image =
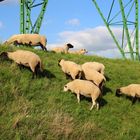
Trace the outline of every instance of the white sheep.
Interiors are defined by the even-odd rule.
[[[59,60],[58,64],[61,68],[64,73],[65,73],[66,77],[70,75],[72,79],[81,78],[81,75],[82,71],[81,66],[72,61],[67,61],[63,59]]]
[[[116,96],[118,96],[118,97],[123,94],[127,96],[133,97],[132,98],[132,104],[136,102],[135,101],[138,99],[136,98],[140,98],[140,84],[130,84],[130,85],[122,87],[116,90]]]
[[[47,51],[46,44],[47,40],[45,36],[37,34],[17,34],[19,35],[14,35],[9,38],[4,44],[10,45],[8,44],[21,45],[36,46],[41,46],[42,50],[43,50]]]
[[[2,59],[7,60],[9,59],[12,60],[18,64],[19,66],[22,65],[26,67],[30,67],[30,68],[33,73],[32,79],[33,77],[34,79],[34,75],[38,76],[36,75],[39,74],[41,71],[42,73],[43,68],[42,70],[42,65],[40,57],[36,54],[30,51],[21,50],[17,50],[13,52],[3,52],[0,54],[0,58],[4,58]]]
[[[66,53],[64,54],[68,53],[68,51],[69,49],[75,47],[71,44],[70,43],[66,44],[62,47],[58,47],[52,48],[51,52],[52,51],[56,53]]]
[[[106,80],[106,79],[103,74],[102,74],[95,70],[85,66],[85,65],[80,66],[82,67],[82,72],[83,70],[82,77],[82,78],[93,82],[95,84],[102,90],[104,84]]]
[[[77,54],[82,55],[86,53],[87,53],[89,52],[85,49],[81,49],[79,50],[74,50],[76,51],[72,50],[69,50],[68,53],[73,54]]]
[[[64,86],[64,90],[65,92],[70,90],[72,92],[76,94],[77,96],[78,104],[80,101],[80,95],[84,95],[86,97],[91,97],[92,99],[92,105],[90,109],[91,111],[95,105],[98,111],[99,107],[99,103],[97,101],[98,98],[102,96],[100,95],[102,95],[100,90],[96,85],[89,81],[85,80],[75,79],[77,80],[73,80],[73,81],[68,83]]]
[[[86,67],[87,69],[87,67],[91,69],[93,69],[104,75],[105,67],[102,63],[96,62],[87,62],[83,64],[82,67]]]

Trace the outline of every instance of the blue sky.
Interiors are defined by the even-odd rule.
[[[60,1],[54,0],[49,0],[47,7],[47,8],[44,19],[42,25],[40,33],[46,36],[48,41],[47,45],[50,50],[53,46],[64,44],[68,42],[72,43],[75,47],[75,49],[84,48],[86,48],[90,53],[107,57],[119,57],[120,55],[118,50],[107,30],[92,1],[93,0],[58,0]],[[11,35],[20,33],[19,32],[19,28],[20,8],[18,0],[4,0],[6,1],[0,3],[0,41],[2,42],[10,37]],[[111,4],[105,2],[104,0],[97,1],[103,11],[103,13],[107,15],[109,11],[109,8],[106,8]],[[121,34],[121,28],[118,28],[114,27],[113,30],[117,35],[119,38]],[[32,18],[34,18],[35,19],[40,9],[35,9],[33,12]],[[118,9],[117,4],[116,5],[113,9],[114,10],[113,14],[116,13],[117,9]]]

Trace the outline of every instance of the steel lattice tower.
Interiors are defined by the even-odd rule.
[[[116,45],[118,48],[123,58],[125,59],[129,56],[132,60],[140,60],[139,47],[139,9],[139,0],[114,0],[106,1],[110,3],[110,7],[106,8],[109,9],[108,13],[105,17],[105,13],[101,10],[101,6],[99,4],[99,0],[97,4],[96,0],[92,0],[97,10],[105,24]],[[113,26],[117,26],[121,27],[122,31],[122,36],[121,41],[117,38],[115,34],[111,28]],[[118,4],[117,11],[113,11]],[[106,4],[104,0],[104,6],[106,6]],[[127,46],[127,51],[126,49]]]
[[[48,0],[20,0],[20,33],[39,33],[41,26],[44,15],[46,10],[46,5],[47,7]],[[40,12],[38,16],[34,22],[32,19],[31,12],[32,12],[34,8],[35,8],[38,7],[40,8]]]

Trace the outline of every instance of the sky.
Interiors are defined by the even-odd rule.
[[[54,47],[66,44],[66,43],[70,43],[74,45],[74,49],[86,48],[90,55],[96,55],[110,58],[114,58],[121,57],[120,53],[108,31],[103,22],[92,1],[93,0],[58,0],[60,1],[54,0],[49,0],[46,11],[41,28],[40,33],[47,37],[47,46],[48,50]],[[20,18],[20,6],[18,0],[6,0],[0,3],[0,42],[4,41],[14,34],[19,34]],[[107,16],[109,12],[110,7],[110,3],[105,3],[104,0],[98,0],[98,3],[105,16]],[[120,42],[121,36],[122,28],[115,25],[112,29],[114,33],[117,37]],[[32,13],[32,19],[35,20],[40,11],[40,7],[33,10]],[[112,16],[117,13],[119,7],[118,7],[117,2],[114,8],[113,6]],[[42,0],[38,0],[39,3]],[[134,17],[131,14],[130,17]],[[123,1],[129,1],[125,0]]]

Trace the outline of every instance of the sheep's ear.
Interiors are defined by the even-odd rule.
[[[71,44],[69,43],[66,45],[70,48],[74,48],[75,47]]]

